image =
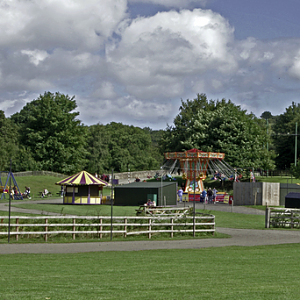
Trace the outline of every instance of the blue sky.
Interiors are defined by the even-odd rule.
[[[299,103],[300,81],[300,23],[299,18],[300,0],[253,0],[249,1],[237,0],[82,0],[1,0],[0,7],[0,108],[9,116],[46,91],[66,93],[75,97],[80,114],[79,119],[86,125],[115,122],[154,129],[165,129],[167,124],[171,125],[178,112],[180,101],[193,98],[199,93],[205,93],[209,99],[228,99],[259,117],[266,110],[275,115],[281,114],[293,102]]]
[[[252,36],[258,39],[273,39],[285,37],[300,37],[300,28],[299,15],[300,5],[299,1],[295,0],[282,1],[276,0],[253,0],[249,1],[229,0],[224,1],[220,0],[215,0],[206,6],[219,13],[226,18],[235,29],[235,37],[238,39],[245,39],[250,36]]]

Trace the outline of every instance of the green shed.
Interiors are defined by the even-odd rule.
[[[142,205],[146,203],[148,199],[155,201],[157,206],[172,205],[177,205],[177,182],[161,182],[159,181],[155,182],[136,182],[114,187],[114,205],[135,206]]]

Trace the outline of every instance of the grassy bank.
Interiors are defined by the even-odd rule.
[[[42,199],[40,194],[45,188],[52,193],[52,198],[59,197],[60,197],[60,192],[61,188],[60,186],[55,184],[57,182],[61,180],[62,179],[54,176],[42,175],[40,176],[25,176],[15,177],[16,180],[19,188],[22,193],[25,191],[25,186],[29,186],[31,190],[31,200],[40,200]],[[108,187],[104,189],[103,194],[106,195],[110,195],[111,191],[112,190]],[[9,199],[7,194],[5,194],[5,198],[0,202],[8,202]],[[2,183],[5,184],[6,180],[5,178],[2,178]],[[12,185],[13,187],[13,183],[12,181]]]

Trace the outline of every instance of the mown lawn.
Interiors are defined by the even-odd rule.
[[[264,229],[265,223],[265,219],[264,215],[249,215],[237,213],[226,212],[210,210],[203,210],[197,209],[196,212],[213,214],[216,218],[216,226],[221,227],[233,228],[256,229]],[[111,216],[111,207],[108,205],[95,206],[83,205],[71,205],[43,204],[25,204],[13,204],[14,206],[23,208],[32,209],[37,209],[43,211],[47,211],[65,214],[87,216],[87,215],[98,216],[98,215],[105,216]],[[129,206],[113,206],[113,216],[135,216],[137,207]]]
[[[106,252],[71,254],[26,254],[0,255],[1,276],[0,281],[0,299],[10,300],[15,299],[73,299],[173,299],[231,299],[256,299],[272,300],[281,299],[298,299],[300,292],[300,275],[297,262],[300,258],[299,244],[263,246],[253,247],[232,247],[197,249],[136,251],[128,252]]]

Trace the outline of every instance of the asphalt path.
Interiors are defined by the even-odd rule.
[[[0,244],[0,254],[31,253],[77,253],[90,252],[113,251],[136,251],[162,249],[196,249],[212,247],[243,246],[249,246],[270,245],[281,244],[300,243],[300,230],[278,230],[268,229],[262,230],[222,228],[217,227],[216,231],[231,236],[228,238],[219,238],[197,239],[166,241],[154,241],[148,240],[144,241],[106,242],[80,243],[64,243],[56,244],[52,243],[28,244]],[[211,210],[219,210],[237,213],[252,214],[259,214],[263,215],[264,211],[244,207],[236,206],[231,207],[227,205],[221,204],[211,205],[206,204],[204,209]],[[58,199],[49,199],[38,201],[26,201],[26,203],[34,202],[35,203],[62,203],[62,198]],[[12,207],[12,211],[17,212],[40,213],[42,211],[28,210]],[[0,203],[0,210],[8,210],[7,204]],[[195,208],[204,208],[204,204],[196,204]],[[186,204],[178,204],[183,207]]]

